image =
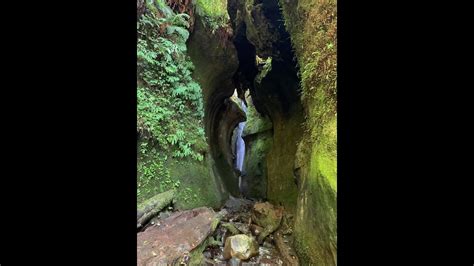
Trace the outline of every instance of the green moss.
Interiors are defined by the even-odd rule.
[[[292,43],[296,53],[301,71],[303,90],[303,99],[306,100],[306,96],[313,96],[312,90],[322,85],[325,91],[326,91],[335,98],[336,91],[337,69],[337,15],[336,0],[322,1],[324,0],[297,0],[290,4],[284,3],[287,1],[280,1],[285,19],[285,25],[291,36]]]
[[[217,17],[228,16],[227,11],[227,1],[225,0],[197,0],[196,2],[196,6],[201,9],[202,12],[206,15],[212,17]]]
[[[264,59],[264,64],[261,71],[258,73],[255,79],[256,84],[257,83],[261,83],[262,79],[271,71],[272,67],[272,59],[273,58],[269,57],[265,60]]]
[[[265,16],[263,8],[264,4],[260,1],[252,0],[245,0],[245,1],[240,12],[242,12],[242,18],[245,23],[246,27],[246,36],[249,41],[255,46],[258,55],[267,57],[272,55],[272,51],[273,43],[277,42],[280,37],[277,31],[269,19]]]
[[[138,179],[137,204],[157,194],[172,189],[177,189],[177,196],[175,200],[175,206],[182,210],[205,206],[216,208],[220,207],[223,200],[223,192],[219,190],[220,184],[211,171],[207,160],[200,162],[190,159],[178,160],[166,155],[162,152],[150,152],[138,155],[138,168],[137,175]]]
[[[251,98],[249,96],[247,99],[248,106],[247,109],[246,118],[246,122],[245,127],[242,133],[243,137],[254,134],[266,131],[271,129],[272,128],[272,124],[270,120],[267,116],[263,116],[259,113],[258,112],[252,102]]]
[[[180,209],[187,209],[204,206],[219,207],[222,200],[222,193],[219,182],[214,176],[209,165],[209,158],[203,159],[209,152],[209,147],[206,141],[203,122],[204,108],[203,90],[192,77],[194,67],[188,56],[186,42],[188,38],[187,23],[184,15],[175,13],[161,0],[147,1],[148,9],[147,14],[139,21],[139,45],[136,53],[139,58],[137,83],[140,85],[137,91],[137,130],[140,134],[137,170],[137,201],[140,202],[157,194],[173,188],[178,192],[175,205]],[[212,16],[217,15],[216,10],[207,9]],[[163,32],[163,26],[169,27]],[[199,1],[203,4],[210,1]],[[162,43],[155,43],[160,39]]]
[[[316,144],[309,149],[311,152],[311,159],[303,169],[300,192],[298,198],[297,213],[295,223],[295,239],[296,249],[302,263],[308,265],[336,265],[337,243],[337,238],[336,185],[336,157],[325,147],[324,142],[331,140],[323,137],[320,144]],[[307,232],[313,232],[309,235]]]
[[[196,5],[197,14],[203,17],[205,22],[208,27],[212,29],[213,32],[219,28],[225,26],[229,21],[229,16],[227,10],[227,0],[197,0]]]
[[[337,159],[336,161],[337,153],[335,140],[336,136],[336,120],[335,118],[330,122],[329,122],[323,131],[322,137],[319,140],[318,144],[315,143],[312,149],[311,160],[311,172],[309,173],[315,174],[318,170],[322,176],[327,179],[332,189],[336,192],[337,190]]]
[[[245,138],[247,148],[245,156],[246,158],[244,168],[246,173],[245,180],[247,184],[247,191],[246,196],[251,198],[264,199],[267,197],[267,166],[266,159],[268,152],[271,148],[273,140],[272,139],[272,135],[270,131],[265,131],[267,132],[260,133]]]
[[[326,178],[328,179],[330,185],[333,190],[337,191],[336,166],[336,162],[332,156],[326,153],[322,152],[318,153],[320,154],[316,153],[317,157],[317,163],[316,167],[320,170],[322,175]]]
[[[275,204],[282,204],[289,213],[294,212],[297,204],[298,189],[294,177],[295,159],[295,155],[297,151],[297,144],[301,137],[302,132],[300,129],[303,118],[302,113],[297,112],[290,114],[287,118],[273,117],[273,142],[272,147],[268,153],[267,158],[268,180],[268,185],[267,194],[270,201]]]
[[[298,209],[295,224],[295,233],[296,249],[303,264],[308,265],[336,265],[337,243],[337,236],[336,193],[331,187],[327,179],[320,173],[316,173],[310,170],[304,181],[302,192],[299,196],[298,203]],[[312,231],[312,235],[307,233]]]
[[[189,265],[205,265],[203,252],[209,244],[210,241],[208,237],[206,240],[193,250],[192,250],[190,254],[190,258]]]
[[[295,0],[291,4],[286,1],[280,0],[285,20],[285,25],[291,36],[292,43],[300,68],[302,91],[302,99],[306,115],[305,132],[299,145],[297,164],[301,167],[300,174],[301,184],[298,192],[297,213],[295,221],[295,237],[296,249],[302,263],[306,265],[337,265],[337,207],[336,203],[337,181],[337,110],[336,88],[337,70],[337,13],[335,0]]]
[[[180,181],[180,187],[178,190],[178,196],[176,202],[176,207],[180,209],[190,209],[198,207],[207,206],[217,208],[220,206],[222,200],[222,196],[218,188],[215,178],[205,163],[201,163],[189,160],[185,161],[172,161],[169,165],[170,173],[173,178]]]
[[[190,256],[190,260],[189,265],[205,265],[203,253],[207,246],[212,245],[216,242],[212,236],[214,231],[215,231],[222,218],[222,216],[218,214],[216,216],[211,223],[211,228],[210,232],[209,237],[193,250],[191,251]]]

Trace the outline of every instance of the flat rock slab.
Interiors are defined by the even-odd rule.
[[[157,265],[169,265],[195,248],[207,238],[211,231],[211,224],[217,214],[211,209],[205,207],[186,211],[173,213],[170,217],[159,221],[160,225],[148,227],[144,232],[137,233],[137,265]]]

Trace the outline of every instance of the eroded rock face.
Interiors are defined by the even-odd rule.
[[[241,260],[246,260],[258,254],[258,244],[255,239],[251,237],[244,234],[241,234],[233,236],[227,238],[225,243],[224,252],[224,258],[226,259],[237,258]]]
[[[258,236],[258,243],[262,243],[265,238],[270,234],[274,232],[280,225],[282,218],[283,214],[283,210],[275,207],[271,204],[267,202],[261,203],[256,203],[252,210],[252,221],[263,228],[263,230]]]
[[[337,78],[337,7],[337,1],[303,0],[280,0],[286,26],[291,36],[296,57],[299,62],[300,73],[307,73],[309,78],[302,79],[303,100],[306,122],[306,127],[303,135],[298,145],[295,164],[298,187],[298,194],[294,225],[295,247],[303,265],[337,265],[337,86],[335,82]],[[316,62],[319,67],[314,68],[305,62]],[[328,47],[323,50],[319,47]]]
[[[224,195],[228,192],[235,196],[238,195],[238,182],[233,170],[232,161],[229,143],[235,125],[244,120],[245,114],[241,115],[236,109],[233,104],[225,100],[231,96],[235,88],[232,79],[239,65],[236,49],[231,40],[232,34],[222,35],[215,33],[206,26],[205,19],[197,14],[194,29],[187,43],[188,53],[195,67],[193,74],[193,78],[201,85],[205,109],[205,115],[204,120],[207,138],[210,149],[210,167],[214,176],[222,182],[221,190]],[[224,32],[231,32],[230,26],[221,29]]]
[[[246,145],[246,151],[244,165],[245,174],[242,178],[242,192],[245,197],[256,199],[263,199],[267,198],[267,172],[266,157],[272,145],[272,139],[273,135],[272,128],[272,124],[268,116],[262,116],[257,111],[250,96],[248,96],[247,99],[248,107],[246,127],[245,128],[242,135]]]
[[[217,214],[211,209],[205,207],[181,212],[177,212],[160,222],[159,225],[150,227],[143,232],[137,234],[137,266],[154,265],[170,265],[176,260],[186,255],[200,244],[207,238],[211,231],[211,225]]]
[[[258,54],[264,56],[264,57],[271,56],[273,52],[273,44],[280,38],[278,30],[269,17],[270,13],[268,9],[261,1],[251,0],[247,0],[243,1],[229,1],[230,9],[230,15],[232,19],[232,22],[238,31],[241,27],[245,29],[248,40],[256,47]]]
[[[238,53],[240,65],[239,69],[252,85],[249,88],[253,103],[258,113],[268,117],[272,124],[272,132],[266,132],[266,137],[260,138],[256,136],[247,135],[249,146],[259,146],[263,149],[249,149],[249,159],[251,155],[254,159],[246,169],[252,174],[243,182],[244,188],[266,187],[264,189],[250,191],[245,195],[258,199],[264,194],[264,198],[276,203],[282,204],[290,212],[295,212],[298,193],[297,186],[295,182],[294,169],[295,154],[297,150],[296,145],[300,139],[303,132],[304,112],[300,97],[300,81],[297,74],[296,62],[291,44],[291,39],[285,27],[277,1],[243,0],[228,0],[229,13],[234,31],[234,41]],[[255,186],[254,180],[261,180],[262,186]],[[254,128],[247,124],[251,131],[258,130],[258,127]],[[254,163],[255,160],[262,163]],[[271,148],[267,147],[270,142]],[[245,181],[249,181],[248,186]]]

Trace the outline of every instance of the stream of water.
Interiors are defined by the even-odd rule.
[[[235,146],[236,153],[235,168],[239,170],[240,171],[239,182],[239,188],[241,192],[242,175],[243,165],[245,153],[245,143],[242,137],[242,133],[245,127],[246,122],[245,121],[238,124],[236,142],[236,148]],[[242,99],[241,102],[241,106],[246,115],[247,112],[247,107]]]

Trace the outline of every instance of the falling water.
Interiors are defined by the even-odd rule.
[[[245,153],[245,143],[242,137],[242,133],[244,129],[245,125],[245,122],[240,122],[238,125],[236,141],[236,159],[235,164],[236,162],[235,168],[239,170],[240,171],[239,182],[239,188],[241,192],[241,186],[242,172]],[[247,112],[247,108],[243,100],[241,100],[241,105],[243,110],[246,115]]]

